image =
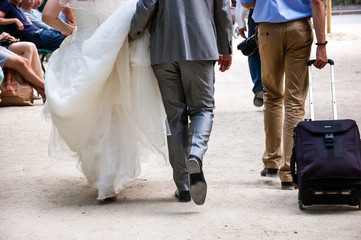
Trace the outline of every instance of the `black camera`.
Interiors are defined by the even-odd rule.
[[[256,43],[255,35],[252,35],[252,36],[244,40],[239,44],[237,45],[237,49],[242,51],[242,52],[245,56],[249,56],[253,54],[257,49],[257,41]]]
[[[8,47],[9,45],[13,43],[21,41],[18,39],[7,38],[9,39],[4,39],[0,41],[0,45],[4,47]]]

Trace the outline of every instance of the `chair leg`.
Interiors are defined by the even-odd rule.
[[[42,69],[44,73],[46,72],[45,68],[43,64],[43,62],[45,59],[46,55],[44,54],[42,54],[41,59],[41,63]]]

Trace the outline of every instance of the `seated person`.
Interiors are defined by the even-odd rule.
[[[46,24],[42,21],[42,13],[39,11],[35,9],[33,9],[34,5],[34,0],[23,0],[21,4],[21,7],[24,12],[24,13],[35,26],[41,29],[52,29],[51,27]]]
[[[15,37],[20,39],[22,41],[27,41],[32,42],[40,49],[53,50],[57,49],[65,38],[59,31],[52,29],[44,30],[46,29],[40,29],[31,23],[31,22],[25,15],[23,10],[19,6],[21,1],[17,0],[9,0],[0,4],[0,25],[7,25],[7,28],[10,34]],[[73,30],[75,27],[68,24],[66,26]]]
[[[45,7],[41,5],[43,5],[43,0],[34,0],[34,5],[33,3],[32,9],[35,10],[36,14],[37,13],[39,12],[42,16],[42,12],[41,8],[42,9],[41,7]],[[22,7],[23,3],[23,1],[21,5]],[[33,24],[35,25],[34,22]],[[48,26],[51,28],[49,25]]]
[[[33,9],[40,11],[42,10],[38,9],[42,6],[43,2],[43,0],[35,0],[34,3]]]
[[[33,43],[29,42],[14,42],[7,46],[0,46],[0,67],[12,69],[18,71],[23,78],[42,96],[43,101],[45,101],[44,79],[40,61],[37,51],[36,47]],[[0,41],[6,39],[16,39],[9,34],[4,31],[0,36]]]

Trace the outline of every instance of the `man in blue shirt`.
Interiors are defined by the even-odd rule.
[[[262,65],[262,82],[266,92],[264,96],[264,123],[266,148],[262,158],[265,167],[261,172],[261,176],[279,176],[282,189],[293,189],[297,186],[293,184],[290,172],[290,158],[292,154],[293,140],[293,129],[296,124],[303,119],[305,112],[304,107],[308,89],[307,61],[309,60],[313,38],[310,16],[312,16],[317,40],[316,61],[313,65],[318,68],[322,68],[327,64],[325,24],[325,8],[323,0],[241,0],[243,7],[254,8],[253,17],[259,25],[257,36]],[[283,106],[284,108],[284,121],[283,118]]]
[[[31,23],[25,15],[22,9],[19,7],[22,1],[23,0],[10,0],[0,4],[0,25],[7,25],[7,29],[10,34],[15,37],[20,39],[22,41],[27,41],[32,42],[36,45],[38,49],[42,49],[53,50],[57,49],[65,38],[65,36],[62,36],[60,32],[53,29],[46,30],[40,29]]]

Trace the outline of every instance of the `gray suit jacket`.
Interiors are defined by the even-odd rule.
[[[217,60],[220,55],[232,55],[232,23],[229,0],[138,0],[136,11],[133,17],[129,34],[132,38],[136,39],[140,37],[146,28],[150,26],[151,42],[151,60],[153,65],[161,63],[177,62],[187,60]]]

